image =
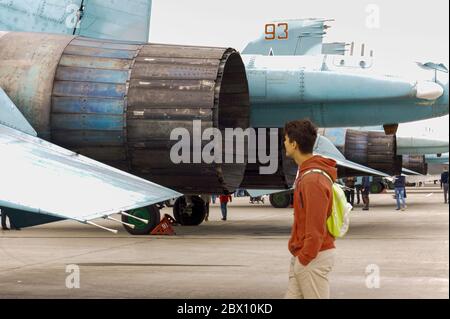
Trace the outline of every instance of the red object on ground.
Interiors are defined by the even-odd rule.
[[[174,224],[174,220],[171,216],[167,215],[165,215],[165,216],[160,223],[154,229],[151,233],[151,235],[164,235],[169,236],[176,235],[174,228],[171,226]]]

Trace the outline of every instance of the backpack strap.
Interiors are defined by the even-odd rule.
[[[302,178],[307,175],[313,173],[317,173],[322,175],[326,177],[330,181],[333,186],[334,182],[330,175],[324,171],[319,169],[312,169],[307,171],[300,177]]]

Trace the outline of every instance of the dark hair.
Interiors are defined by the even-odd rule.
[[[317,138],[317,127],[309,120],[296,120],[298,121],[293,121],[286,124],[284,130],[284,134],[288,136],[289,139],[292,143],[293,141],[297,142],[299,148],[302,153],[307,154],[313,153],[313,149]]]

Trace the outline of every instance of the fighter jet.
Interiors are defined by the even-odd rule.
[[[173,143],[169,138],[174,129],[184,128],[191,133],[193,120],[201,120],[205,128],[249,128],[251,110],[246,70],[239,54],[234,49],[165,45],[147,43],[151,1],[99,1],[95,0],[77,1],[0,1],[0,19],[2,28],[12,31],[30,31],[34,32],[0,32],[0,85],[40,138],[75,151],[69,155],[73,158],[82,154],[145,179],[186,194],[201,194],[230,192],[240,186],[248,163],[176,164],[169,158]],[[357,169],[369,174],[385,174],[346,160],[329,141],[322,137],[318,142],[320,154],[334,158],[344,167]],[[125,226],[141,220],[158,220],[159,212],[148,205],[144,210],[123,212]],[[199,197],[187,196],[192,203],[181,208],[196,220],[205,212],[204,204]],[[33,218],[42,223],[52,212],[41,208],[41,202],[32,208]],[[148,234],[152,223],[141,228],[129,231],[134,234]],[[164,189],[167,193],[157,199],[163,201],[169,196],[177,197],[179,193]],[[12,200],[4,200],[1,206],[8,207],[15,205]],[[71,218],[68,212],[58,215],[58,218]],[[84,198],[76,187],[74,197]],[[119,206],[115,210],[125,210],[125,205]],[[36,31],[43,31],[51,33],[33,33]]]
[[[449,162],[449,153],[444,153],[446,154],[440,154],[426,155],[425,157],[426,167],[427,169],[426,174],[436,175],[436,174],[440,175],[444,169],[448,170]]]
[[[448,153],[449,147],[449,140],[444,140],[418,137],[391,135],[385,135],[382,127],[359,127],[355,128],[347,128],[325,129],[320,130],[321,134],[329,139],[341,152],[347,159],[372,168],[380,170],[394,176],[402,172],[407,173],[406,170],[414,171],[421,174],[426,174],[426,166],[425,155],[439,154]]]
[[[27,227],[67,219],[101,227],[92,220],[109,217],[115,213],[122,213],[121,222],[132,235],[148,234],[159,221],[159,212],[154,204],[185,194],[229,193],[241,185],[247,162],[202,164],[174,163],[169,156],[174,142],[169,138],[175,129],[183,128],[191,134],[193,120],[201,120],[204,128],[250,128],[250,108],[247,77],[241,57],[234,49],[167,45],[147,43],[149,28],[151,1],[138,0],[118,1],[109,0],[61,1],[0,1],[0,29],[7,30],[0,33],[0,86],[2,90],[0,144],[1,151],[0,166],[2,177],[0,206],[14,221],[16,227]],[[191,203],[178,208],[189,214],[191,220],[201,220],[206,208],[199,196],[188,196]],[[339,164],[373,174],[384,174],[348,161],[339,155]],[[333,157],[335,148],[322,138],[320,142],[324,154]]]
[[[448,152],[444,154],[431,155],[433,154],[431,154],[426,156],[426,162],[430,164],[447,164],[448,166],[449,160],[449,154]]]
[[[251,125],[255,127],[282,127],[285,122],[295,118],[309,118],[320,127],[343,127],[360,126],[385,125],[386,133],[391,134],[396,132],[398,124],[447,115],[449,111],[448,92],[448,68],[441,63],[422,62],[413,61],[400,70],[382,68],[384,64],[362,45],[360,53],[353,45],[345,43],[323,43],[324,36],[331,20],[321,19],[278,20],[266,24],[261,36],[256,40],[249,43],[242,52],[249,82],[251,109]],[[404,61],[398,61],[397,65],[405,65]]]
[[[438,154],[447,153],[449,149],[449,141],[426,138],[405,137],[394,135],[386,135],[382,126],[378,127],[330,128],[319,128],[319,134],[327,139],[340,153],[334,154],[334,158],[341,157],[363,166],[383,172],[388,176],[394,176],[399,174],[412,175],[426,175],[428,171],[427,155],[431,161]],[[253,198],[269,194],[271,204],[277,208],[285,208],[289,206],[291,198],[291,188],[297,175],[298,168],[294,162],[281,155],[280,160],[283,179],[275,175],[258,177],[247,174],[242,186]],[[338,178],[362,176],[359,172],[340,165],[338,172]],[[383,192],[385,185],[382,179],[375,178],[372,183],[372,189],[374,193]],[[442,156],[440,162],[448,161],[448,157]],[[283,155],[282,145],[280,151]]]

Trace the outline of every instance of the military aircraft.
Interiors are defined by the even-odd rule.
[[[246,46],[242,52],[249,83],[251,110],[251,126],[256,127],[280,127],[292,118],[309,118],[320,127],[344,127],[361,126],[384,125],[387,134],[394,134],[397,130],[398,124],[447,115],[449,111],[448,100],[448,70],[446,65],[428,62],[423,63],[398,61],[399,70],[383,68],[383,62],[378,59],[363,45],[357,54],[354,44],[340,43],[324,43],[324,36],[331,20],[321,19],[297,19],[270,22],[266,24],[260,37]]]
[[[449,149],[449,141],[426,138],[407,137],[394,135],[386,135],[382,126],[376,127],[332,128],[320,128],[318,133],[332,143],[346,159],[364,166],[381,171],[390,176],[401,174],[410,175],[428,175],[428,165],[426,157],[430,160],[443,162],[448,161],[448,156],[437,157],[443,153],[447,153]],[[245,179],[242,186],[252,198],[269,194],[271,204],[277,208],[285,208],[289,206],[291,197],[291,187],[297,174],[298,169],[295,163],[282,157],[281,161],[285,174],[285,180],[276,183],[263,178],[259,179],[254,177]],[[340,166],[338,173],[339,178],[354,176],[360,176],[360,172]],[[386,189],[382,179],[374,178],[372,182],[372,193],[379,193]]]
[[[429,164],[447,164],[448,166],[449,160],[449,153],[447,152],[448,153],[437,155],[434,154],[426,155],[426,162]]]
[[[426,155],[425,157],[427,172],[425,173],[432,175],[440,175],[443,171],[445,168],[448,172],[449,162],[449,153],[446,153],[446,154],[439,155],[441,154]],[[438,180],[440,179],[435,179]]]
[[[371,127],[369,128],[360,127],[356,128],[321,129],[320,133],[331,141],[341,152],[347,159],[369,167],[383,171],[393,176],[401,173],[402,168],[416,171],[422,174],[426,171],[425,166],[426,166],[425,155],[440,154],[447,153],[449,149],[449,141],[445,140],[420,137],[410,137],[395,135],[385,135],[383,131],[383,127]]]
[[[0,33],[0,85],[40,138],[75,151],[68,157],[75,158],[81,154],[153,182],[186,194],[203,194],[229,192],[240,186],[247,167],[246,163],[222,164],[173,164],[169,155],[174,143],[169,139],[171,130],[182,127],[191,130],[193,120],[202,120],[206,128],[250,128],[250,101],[246,70],[239,54],[234,49],[167,45],[147,43],[149,28],[151,1],[133,0],[119,2],[110,0],[60,1],[0,1],[0,28],[9,31]],[[159,212],[151,205],[138,210],[135,202],[130,211],[123,212],[122,221],[131,234],[148,234],[154,224],[147,221],[158,221]],[[57,207],[58,214],[40,207],[50,199],[44,197],[38,204],[16,205],[20,197],[13,200],[4,199],[1,204],[5,208],[20,208],[19,213],[30,205],[31,216],[22,221],[22,227],[47,223],[50,216],[66,219],[76,217]],[[341,166],[360,170],[366,173],[384,176],[384,173],[346,160],[329,141],[322,137],[317,142],[316,152],[336,159]],[[187,196],[178,207],[178,213],[188,214],[192,221],[201,220],[205,212],[204,202],[197,196]],[[178,197],[179,193],[163,188],[164,193],[152,198],[152,203],[162,202],[170,197]],[[90,224],[99,214],[93,214],[78,220]],[[126,205],[110,207],[109,211],[126,211]],[[84,198],[77,187],[73,194],[76,199]],[[87,207],[96,200],[85,200]],[[81,169],[77,174],[86,179]],[[63,168],[59,174],[66,175]]]

